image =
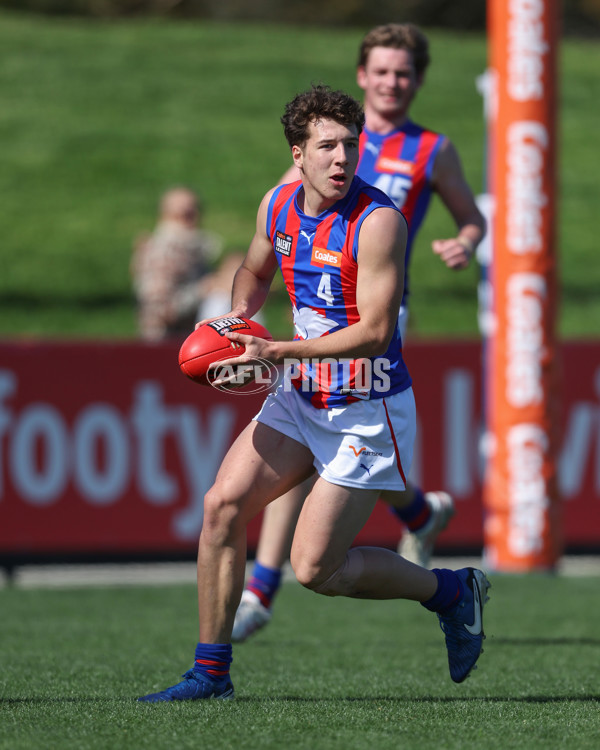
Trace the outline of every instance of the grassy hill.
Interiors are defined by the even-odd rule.
[[[279,119],[286,101],[315,80],[361,95],[354,81],[355,52],[365,29],[300,29],[265,25],[151,21],[91,22],[0,13],[0,88],[4,94],[0,115],[0,226],[2,269],[0,276],[0,336],[40,335],[45,336],[121,337],[136,335],[128,267],[132,238],[153,226],[158,195],[170,185],[185,183],[199,190],[207,206],[205,226],[222,234],[228,250],[245,249],[253,231],[256,210],[263,193],[276,182],[290,160]],[[560,193],[558,227],[563,298],[559,330],[564,337],[595,335],[600,317],[600,273],[593,229],[600,193],[593,156],[595,104],[600,93],[600,48],[592,42],[566,41],[561,56]],[[414,118],[449,135],[460,151],[470,184],[477,193],[483,184],[484,129],[481,99],[475,89],[475,79],[486,67],[486,41],[482,35],[453,35],[437,31],[430,33],[433,61],[426,85],[414,107]],[[412,326],[418,336],[476,335],[476,269],[451,275],[428,250],[431,239],[452,234],[452,223],[436,200],[416,246],[412,278]],[[277,298],[271,307],[268,321],[276,333],[284,324]]]

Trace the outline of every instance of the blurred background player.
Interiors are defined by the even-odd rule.
[[[360,138],[360,159],[356,174],[384,191],[404,213],[409,228],[405,265],[405,288],[399,319],[403,340],[408,317],[409,269],[412,246],[426,213],[432,193],[437,193],[453,218],[457,228],[456,236],[432,242],[433,252],[453,271],[467,268],[478,244],[485,233],[485,221],[478,209],[472,192],[465,179],[457,151],[447,137],[412,122],[409,115],[411,103],[422,86],[430,59],[428,40],[418,28],[411,24],[388,24],[376,27],[366,34],[359,49],[357,83],[364,92],[365,127]],[[310,485],[297,487],[265,508],[255,563],[240,604],[233,629],[233,641],[241,642],[270,621],[273,599],[280,584],[282,567],[288,556],[298,514]],[[400,554],[418,565],[428,567],[436,538],[446,526],[454,511],[452,498],[445,491],[425,492],[410,484],[405,493],[382,493],[381,499],[388,503],[405,528],[399,547]],[[293,166],[281,179],[282,184],[300,179],[300,172]]]
[[[131,265],[131,271],[138,312],[139,335],[150,342],[171,338],[183,339],[194,329],[198,308],[211,284],[210,269],[222,250],[222,241],[218,235],[199,228],[201,208],[198,196],[191,190],[185,187],[176,187],[166,192],[161,198],[158,223],[152,234],[140,237],[135,243]]]

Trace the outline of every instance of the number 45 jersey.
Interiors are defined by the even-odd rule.
[[[303,184],[299,181],[276,188],[269,203],[266,231],[272,243],[293,309],[296,338],[309,339],[327,335],[359,321],[356,297],[358,238],[363,221],[372,211],[382,207],[396,208],[388,196],[356,175],[346,196],[317,217],[308,216],[298,208],[297,195]],[[341,362],[325,361],[321,363],[304,361],[291,380],[298,393],[318,408],[329,408],[368,399],[382,398],[407,389],[412,382],[402,357],[402,341],[397,325],[386,354],[379,357]]]
[[[408,120],[399,128],[385,135],[377,134],[365,128],[360,135],[359,148],[360,158],[356,173],[368,183],[377,187],[388,195],[405,216],[408,224],[408,236],[405,263],[405,287],[403,305],[406,305],[409,289],[409,279],[408,270],[413,242],[428,209],[432,191],[431,180],[435,158],[441,146],[445,140],[444,136],[416,124]]]

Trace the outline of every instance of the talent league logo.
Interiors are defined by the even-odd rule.
[[[276,231],[275,242],[274,247],[275,251],[287,257],[291,256],[293,237],[282,232],[278,230]]]

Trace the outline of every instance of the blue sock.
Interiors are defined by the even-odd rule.
[[[211,680],[216,681],[226,678],[229,674],[229,667],[232,661],[232,646],[230,643],[224,644],[214,644],[198,643],[195,650],[195,656],[194,671]]]
[[[257,560],[253,568],[253,573],[246,587],[250,591],[256,595],[264,606],[269,609],[273,599],[280,585],[281,579],[281,570],[261,565]]]
[[[431,509],[425,498],[423,491],[419,488],[413,486],[414,494],[412,502],[408,506],[400,508],[390,507],[390,509],[395,516],[403,522],[409,531],[413,532],[422,528],[427,524],[431,517]]]
[[[428,610],[442,614],[453,608],[462,598],[464,594],[464,590],[462,582],[455,572],[449,569],[433,569],[432,572],[436,575],[438,582],[438,586],[436,592],[432,598],[422,603]]]

